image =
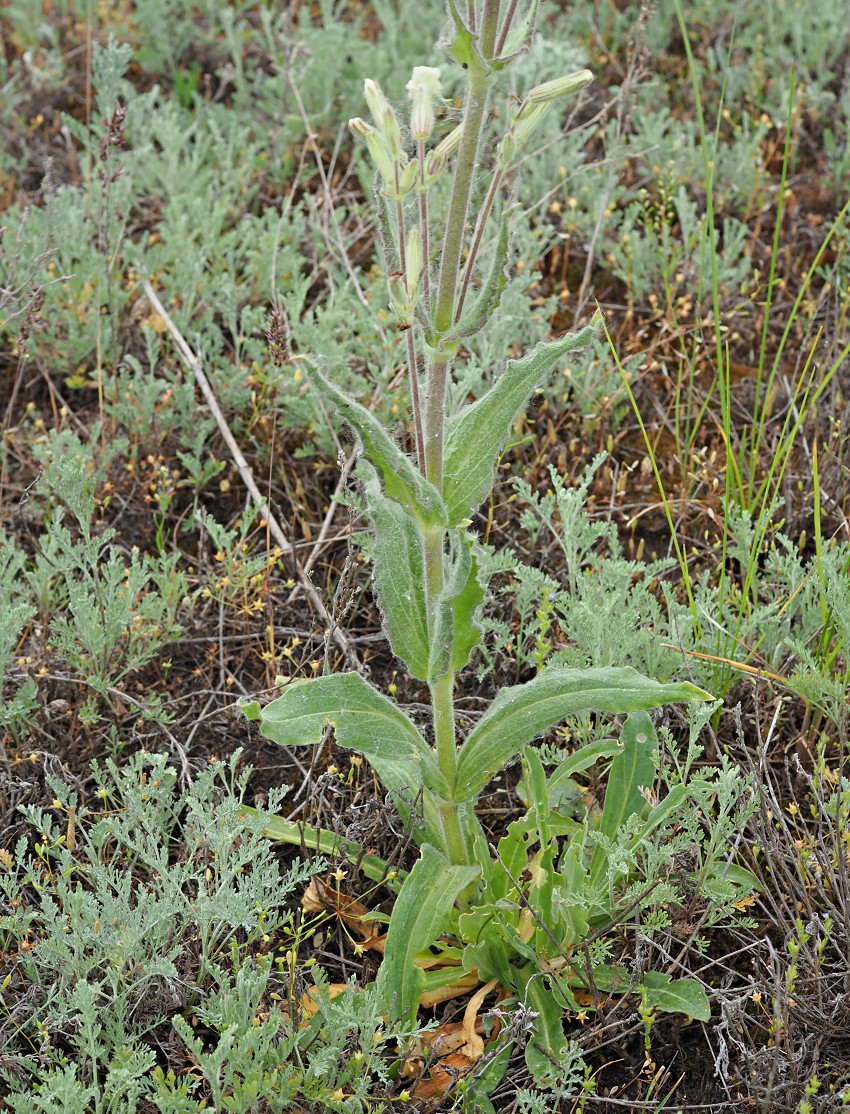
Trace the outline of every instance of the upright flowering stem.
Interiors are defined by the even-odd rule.
[[[425,188],[425,150],[424,139],[420,138],[417,143],[417,158],[419,170],[420,187],[418,196],[419,204],[419,219],[425,265],[423,272],[423,288],[424,302],[426,315],[430,318],[431,308],[431,300],[429,266],[429,259],[430,249],[429,245],[427,196]]]
[[[465,111],[462,137],[458,153],[445,235],[439,280],[434,311],[433,325],[437,340],[451,328],[454,318],[455,300],[465,225],[492,76],[487,71],[472,73]],[[436,351],[432,357],[428,371],[424,424],[426,475],[430,482],[441,489],[443,480],[443,444],[446,379],[453,353]]]
[[[426,478],[442,491],[446,380],[455,350],[450,346],[441,350],[440,338],[450,331],[453,324],[465,227],[491,85],[495,74],[477,57],[470,66],[470,83],[464,111],[463,129],[457,157],[444,239],[439,279],[433,310],[430,359],[428,364],[424,424]],[[454,672],[450,671],[430,684],[435,744],[439,766],[450,787],[456,783],[457,757],[453,700]],[[436,624],[440,598],[444,585],[445,531],[435,530],[427,532],[424,541],[429,627]],[[468,863],[470,859],[458,805],[454,802],[443,802],[440,807],[447,855],[454,864]],[[499,0],[485,0],[480,27],[480,42],[484,60],[491,58],[498,28]]]
[[[414,440],[418,464],[421,472],[425,475],[425,462],[417,364],[413,329],[408,326],[406,332],[407,357],[414,422]],[[405,251],[405,228],[403,208],[401,200],[396,200],[396,207],[400,268],[405,281],[407,280],[407,263]],[[398,172],[396,168],[396,181],[398,190]]]

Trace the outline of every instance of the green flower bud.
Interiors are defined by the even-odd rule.
[[[526,98],[528,103],[533,104],[545,103],[577,92],[589,85],[594,79],[592,72],[586,68],[571,74],[546,82],[532,89]]]
[[[349,128],[357,138],[365,139],[374,163],[387,186],[395,187],[395,163],[382,136],[370,125],[360,118],[349,119]]]
[[[401,323],[405,324],[410,323],[411,309],[407,287],[401,274],[397,272],[388,276],[389,299],[393,310]]]
[[[434,108],[434,99],[441,94],[440,69],[426,66],[414,67],[411,79],[405,87],[412,101],[411,124],[411,133],[416,140],[429,138],[435,125]]]
[[[551,102],[545,101],[541,103],[524,104],[520,115],[509,132],[505,135],[500,145],[497,157],[497,164],[500,170],[505,170],[522,149],[526,142],[548,111]]]
[[[400,129],[395,114],[380,85],[371,79],[365,79],[364,84],[364,96],[375,124],[390,153],[394,158],[399,156],[402,150]]]
[[[428,156],[426,160],[426,176],[432,179],[439,175],[445,167],[450,157],[456,150],[460,144],[463,132],[463,124],[459,124],[448,134]]]
[[[411,303],[415,300],[416,292],[423,270],[423,263],[422,242],[419,228],[413,227],[408,235],[406,245],[407,291]]]

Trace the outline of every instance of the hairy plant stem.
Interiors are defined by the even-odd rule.
[[[419,139],[417,145],[417,157],[419,169],[420,188],[418,197],[420,230],[424,263],[423,276],[423,290],[426,315],[430,317],[431,309],[430,270],[430,255],[427,196],[424,186],[425,178],[425,139]]]
[[[459,149],[449,208],[433,322],[434,333],[438,341],[441,334],[447,333],[453,324],[463,238],[477,157],[493,74],[482,69],[472,74],[465,112],[462,138]],[[438,488],[443,485],[443,441],[445,418],[445,394],[448,368],[455,353],[437,351],[431,358],[428,368],[424,425],[426,476]]]
[[[433,307],[432,330],[436,343],[428,364],[424,422],[425,475],[438,490],[442,490],[446,379],[455,350],[440,350],[439,341],[453,326],[465,226],[490,90],[494,75],[485,62],[471,68],[469,90],[465,105],[463,131],[457,159],[446,225],[439,279]],[[453,701],[454,672],[450,671],[430,685],[436,752],[439,766],[452,792],[456,784],[457,758]],[[445,535],[443,529],[426,533],[424,549],[426,572],[429,637],[433,640],[436,632],[439,599],[443,589],[443,554]],[[469,854],[457,803],[453,801],[440,801],[440,809],[446,851],[451,862],[457,865],[469,863]],[[480,43],[484,60],[492,57],[499,21],[499,0],[485,0],[481,23]],[[425,226],[427,214],[420,209],[421,221]]]
[[[452,792],[455,786],[457,773],[457,754],[453,703],[454,671],[449,671],[430,685],[435,747],[438,765]],[[424,547],[429,637],[433,643],[436,633],[439,599],[443,586],[443,555],[444,533],[440,528],[424,533]],[[463,865],[469,862],[468,851],[460,819],[458,805],[453,801],[440,800],[439,805],[446,853],[452,863]]]
[[[407,353],[412,405],[414,420],[414,440],[417,459],[420,471],[425,475],[425,462],[417,363],[415,351],[415,343],[412,329],[407,329]],[[396,200],[396,207],[398,238],[398,249],[401,273],[407,283],[407,266],[405,242],[405,226],[403,208],[400,200]],[[398,164],[396,164],[396,187],[398,190]]]

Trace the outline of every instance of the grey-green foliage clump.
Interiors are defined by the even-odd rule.
[[[96,454],[95,449],[102,428],[96,424],[89,445],[69,431],[52,431],[34,451],[43,470],[37,487],[47,506],[34,553],[28,558],[12,538],[0,533],[0,603],[7,619],[0,637],[0,719],[16,739],[25,737],[37,702],[37,675],[33,665],[48,653],[57,671],[82,681],[86,693],[78,711],[83,722],[96,723],[115,698],[135,704],[146,719],[168,720],[160,693],[151,692],[142,707],[127,690],[127,681],[140,669],[158,659],[167,673],[168,663],[162,652],[182,636],[181,616],[188,611],[193,595],[178,554],[127,552],[118,545],[116,530],[98,523],[97,489],[104,481],[110,461],[127,446],[118,438]]]
[[[22,806],[23,832],[0,866],[0,1035],[3,1045],[0,1087],[9,1109],[20,1113],[135,1114],[143,1101],[166,1114],[192,1114],[210,1102],[214,1110],[251,1114],[260,1108],[285,1112],[296,1098],[344,1111],[363,1111],[369,1090],[387,1079],[383,1045],[394,1035],[384,1024],[374,992],[342,994],[331,1001],[326,978],[314,968],[314,1015],[303,1021],[295,996],[304,993],[303,976],[283,961],[305,931],[292,907],[293,897],[324,863],[319,859],[282,869],[265,834],[264,820],[242,806],[250,769],[237,774],[238,753],[229,763],[207,766],[187,789],[165,755],[136,754],[124,769],[92,767],[93,793],[85,800],[63,780],[47,776],[55,799],[51,808]],[[185,1076],[181,1064],[192,1053],[200,1071]],[[347,1097],[335,1107],[331,1095],[342,1087]],[[171,1049],[167,1062],[179,1068],[163,1067],[162,1048]],[[277,808],[284,794],[276,789],[270,799]],[[342,1057],[343,1041],[353,1055]]]
[[[489,608],[482,620],[484,636],[479,647],[479,677],[513,666],[518,677],[554,663],[572,666],[632,666],[666,680],[680,670],[682,650],[690,655],[688,668],[694,680],[719,696],[726,693],[743,670],[764,670],[839,726],[845,706],[850,653],[850,599],[847,588],[850,545],[834,540],[808,559],[783,531],[778,499],[756,515],[723,498],[723,516],[728,528],[724,557],[738,575],[721,577],[710,555],[693,585],[693,608],[681,602],[666,575],[677,567],[676,559],[626,559],[613,524],[592,515],[586,505],[591,483],[606,455],[598,454],[572,487],[551,467],[549,489],[541,492],[517,480],[519,520],[531,548],[553,546],[558,556],[557,573],[548,573],[521,560],[513,550],[487,548],[482,567],[500,583],[496,595],[510,601],[511,621],[500,618],[496,607]]]

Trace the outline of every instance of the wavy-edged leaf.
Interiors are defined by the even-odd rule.
[[[447,926],[455,901],[462,890],[473,882],[479,873],[478,868],[454,865],[432,845],[425,844],[417,861],[404,883],[395,902],[386,939],[385,956],[378,975],[378,985],[386,1010],[394,1016],[413,1023],[425,983],[425,973],[415,962],[417,956],[431,946]]]
[[[446,511],[444,501],[438,490],[422,476],[408,456],[404,454],[374,414],[337,386],[318,368],[312,367],[310,376],[321,384],[323,390],[358,435],[365,456],[381,475],[385,495],[398,502],[423,523],[434,525],[446,523]]]
[[[485,588],[480,578],[481,570],[473,536],[463,529],[450,533],[450,554],[446,559],[445,586],[438,603],[436,628],[431,650],[429,680],[433,683],[448,672],[457,672],[466,665],[481,637],[481,629],[477,622],[479,612],[485,596]]]
[[[642,982],[646,1005],[650,1008],[661,1012],[682,1014],[699,1021],[707,1022],[710,1018],[710,1003],[705,989],[701,983],[694,979],[688,978],[673,981],[669,975],[659,972],[645,972]]]
[[[487,497],[492,487],[495,466],[504,447],[513,423],[534,390],[562,356],[589,343],[599,324],[595,315],[589,326],[551,342],[542,342],[520,359],[507,361],[504,371],[487,393],[448,420],[446,427],[443,492],[450,526],[457,525],[469,518]]]
[[[428,630],[425,572],[422,537],[417,521],[397,502],[386,497],[381,492],[376,473],[372,466],[361,462],[360,470],[364,477],[368,513],[375,527],[375,539],[372,554],[374,587],[386,634],[394,653],[402,660],[411,676],[422,681],[428,681],[430,649]]]
[[[673,702],[703,701],[711,698],[708,694],[688,682],[662,683],[641,674],[630,667],[603,667],[576,669],[554,665],[545,668],[529,683],[502,689],[460,750],[455,791],[455,800],[474,799],[502,767],[537,737],[570,715],[594,710],[615,713],[627,713],[654,708]]]
[[[415,725],[404,712],[353,671],[289,683],[278,698],[263,707],[257,702],[242,702],[241,707],[247,718],[258,722],[263,735],[275,742],[286,746],[317,745],[322,741],[325,727],[332,724],[338,745],[364,755],[369,759],[388,789],[397,791],[408,787],[415,793],[422,784],[439,796],[446,796],[447,786],[427,743]]]

